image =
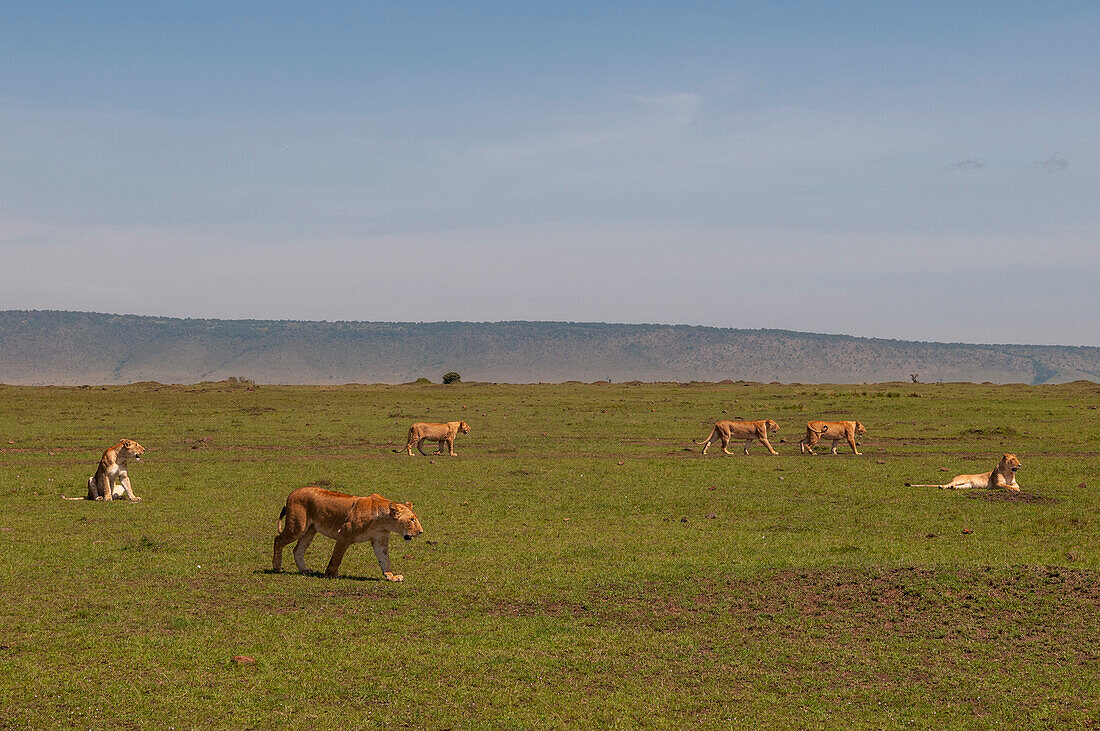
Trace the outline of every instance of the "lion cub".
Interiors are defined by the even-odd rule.
[[[139,501],[143,498],[134,495],[127,469],[129,461],[139,462],[146,448],[131,439],[123,439],[104,452],[94,475],[88,479],[88,494],[83,498],[76,497],[70,498],[63,495],[61,497],[68,500],[87,500],[110,501],[114,498],[121,498],[124,494],[132,501]]]
[[[306,486],[291,492],[276,524],[278,534],[274,540],[273,571],[281,571],[282,553],[285,546],[297,539],[293,554],[298,570],[304,574],[309,571],[305,563],[305,553],[315,535],[319,533],[335,540],[336,544],[324,575],[329,578],[335,577],[346,550],[354,543],[370,541],[385,579],[391,581],[403,581],[404,576],[391,573],[389,557],[389,533],[400,533],[406,541],[421,534],[423,529],[409,502],[398,503],[374,494],[364,497],[349,495],[313,486]]]
[[[923,487],[938,487],[942,489],[995,488],[1003,488],[1015,492],[1019,492],[1021,487],[1016,483],[1015,474],[1021,465],[1015,454],[1004,453],[997,467],[989,472],[977,474],[965,474],[954,477],[949,483],[942,485],[917,485],[906,482],[906,486]]]

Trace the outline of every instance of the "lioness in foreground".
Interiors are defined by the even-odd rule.
[[[273,571],[281,571],[282,553],[285,546],[297,539],[293,554],[298,570],[303,573],[308,573],[304,554],[317,533],[333,539],[336,543],[324,575],[329,578],[335,577],[346,550],[354,543],[370,541],[385,579],[391,581],[403,581],[404,576],[390,572],[389,547],[389,533],[400,533],[406,541],[421,534],[423,529],[409,502],[400,503],[389,500],[377,494],[362,497],[345,494],[309,485],[291,492],[276,524],[278,534],[274,540]]]
[[[69,500],[87,500],[110,501],[114,498],[121,498],[124,494],[132,501],[139,501],[143,498],[134,495],[128,474],[127,467],[129,461],[138,462],[146,449],[132,439],[123,439],[104,452],[94,475],[88,479],[87,494],[84,498],[60,496]]]
[[[906,486],[921,487],[938,487],[942,489],[995,488],[1003,488],[1015,492],[1019,492],[1020,488],[1015,479],[1015,474],[1021,465],[1015,454],[1004,453],[997,467],[989,472],[977,474],[965,474],[954,477],[949,483],[941,485],[917,485],[906,482]]]
[[[808,451],[812,455],[816,455],[813,446],[821,439],[832,440],[832,454],[837,455],[837,446],[841,440],[846,440],[856,455],[861,455],[857,448],[856,436],[864,435],[866,431],[865,427],[858,421],[842,421],[838,422],[810,421],[807,425],[806,435],[799,441],[801,453]]]
[[[708,438],[704,441],[693,441],[696,445],[703,444],[702,454],[706,454],[708,448],[713,441],[720,439],[722,446],[722,451],[726,454],[733,454],[726,449],[732,440],[745,440],[744,449],[744,454],[748,455],[750,446],[753,440],[759,440],[769,451],[773,456],[778,454],[772,447],[767,437],[769,430],[774,433],[779,431],[779,425],[774,420],[766,419],[754,421],[735,421],[723,420],[716,422]]]
[[[414,423],[409,429],[406,448],[407,453],[411,456],[414,443],[420,453],[427,456],[422,447],[423,441],[431,441],[438,442],[438,455],[443,453],[444,443],[448,448],[450,456],[457,456],[453,449],[454,441],[458,433],[467,434],[471,431],[469,425],[463,421],[442,423]]]

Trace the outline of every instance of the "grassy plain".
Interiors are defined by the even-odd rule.
[[[1064,386],[659,384],[258,387],[224,384],[72,388],[0,387],[0,728],[634,728],[1095,728],[1100,722],[1100,386],[1083,382]],[[406,582],[383,583],[369,545],[351,548],[337,580],[269,571],[275,520],[290,489],[318,481],[344,491],[412,501],[426,531],[415,543],[392,542],[394,569]],[[58,494],[81,495],[102,449],[126,435],[149,449],[131,475],[141,503],[62,502]],[[756,444],[750,456],[698,453],[714,419],[774,417],[781,425],[776,458]],[[800,456],[796,442],[809,418],[858,418],[867,426],[862,455]],[[991,468],[1004,450],[1020,455],[1022,494],[906,488],[904,482],[933,482]],[[457,458],[395,455],[412,420],[468,420],[474,431],[456,442]],[[323,568],[333,543],[319,536],[308,554],[311,568]]]

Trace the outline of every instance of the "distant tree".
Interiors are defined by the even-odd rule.
[[[919,374],[917,373],[911,373],[910,376],[912,383],[918,383],[918,378]]]
[[[443,375],[442,380],[442,384],[451,384],[457,382],[461,380],[460,374],[452,371],[447,373]]]

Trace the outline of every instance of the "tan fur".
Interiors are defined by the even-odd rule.
[[[849,421],[829,422],[816,420],[808,422],[806,434],[799,443],[801,453],[808,451],[812,455],[816,454],[812,447],[821,439],[832,440],[832,454],[837,455],[837,446],[841,440],[846,440],[856,455],[861,455],[857,448],[856,437],[867,433],[865,428],[859,421]]]
[[[88,479],[87,494],[84,498],[68,498],[63,495],[61,497],[70,500],[87,500],[110,501],[114,498],[121,498],[124,494],[132,501],[139,501],[143,498],[134,495],[129,477],[127,468],[129,461],[138,462],[146,449],[132,439],[123,439],[104,452],[94,475]]]
[[[1021,465],[1015,454],[1004,453],[997,467],[989,472],[977,474],[965,474],[954,477],[949,483],[941,485],[915,485],[907,482],[906,486],[923,487],[938,487],[942,489],[957,489],[980,488],[991,489],[1002,488],[1015,492],[1020,492],[1020,487],[1015,480],[1015,474]]]
[[[428,456],[421,445],[425,441],[437,441],[439,446],[437,454],[443,454],[444,443],[446,444],[450,456],[457,456],[453,449],[454,441],[458,433],[467,434],[471,431],[469,425],[463,421],[442,423],[415,423],[409,429],[406,448],[407,453],[411,456],[414,443],[422,455]]]
[[[713,441],[720,439],[722,446],[722,451],[726,454],[733,454],[726,449],[732,440],[744,440],[744,454],[748,455],[751,443],[755,440],[759,440],[773,456],[778,454],[772,447],[767,437],[769,430],[773,433],[778,432],[779,426],[774,420],[766,419],[754,421],[735,421],[723,420],[716,422],[708,438],[704,441],[693,441],[696,445],[703,444],[702,454],[706,454],[708,448]]]
[[[298,571],[308,573],[305,561],[305,553],[315,535],[319,533],[335,540],[336,544],[324,575],[329,578],[335,577],[346,550],[354,543],[370,541],[385,579],[391,581],[403,581],[404,576],[391,573],[389,557],[389,534],[400,533],[407,541],[421,534],[423,529],[409,502],[400,503],[389,500],[377,494],[361,497],[341,493],[313,486],[295,489],[288,497],[276,527],[279,532],[274,540],[273,571],[281,571],[282,553],[285,546],[298,539],[293,553]],[[279,527],[285,516],[285,526]]]

